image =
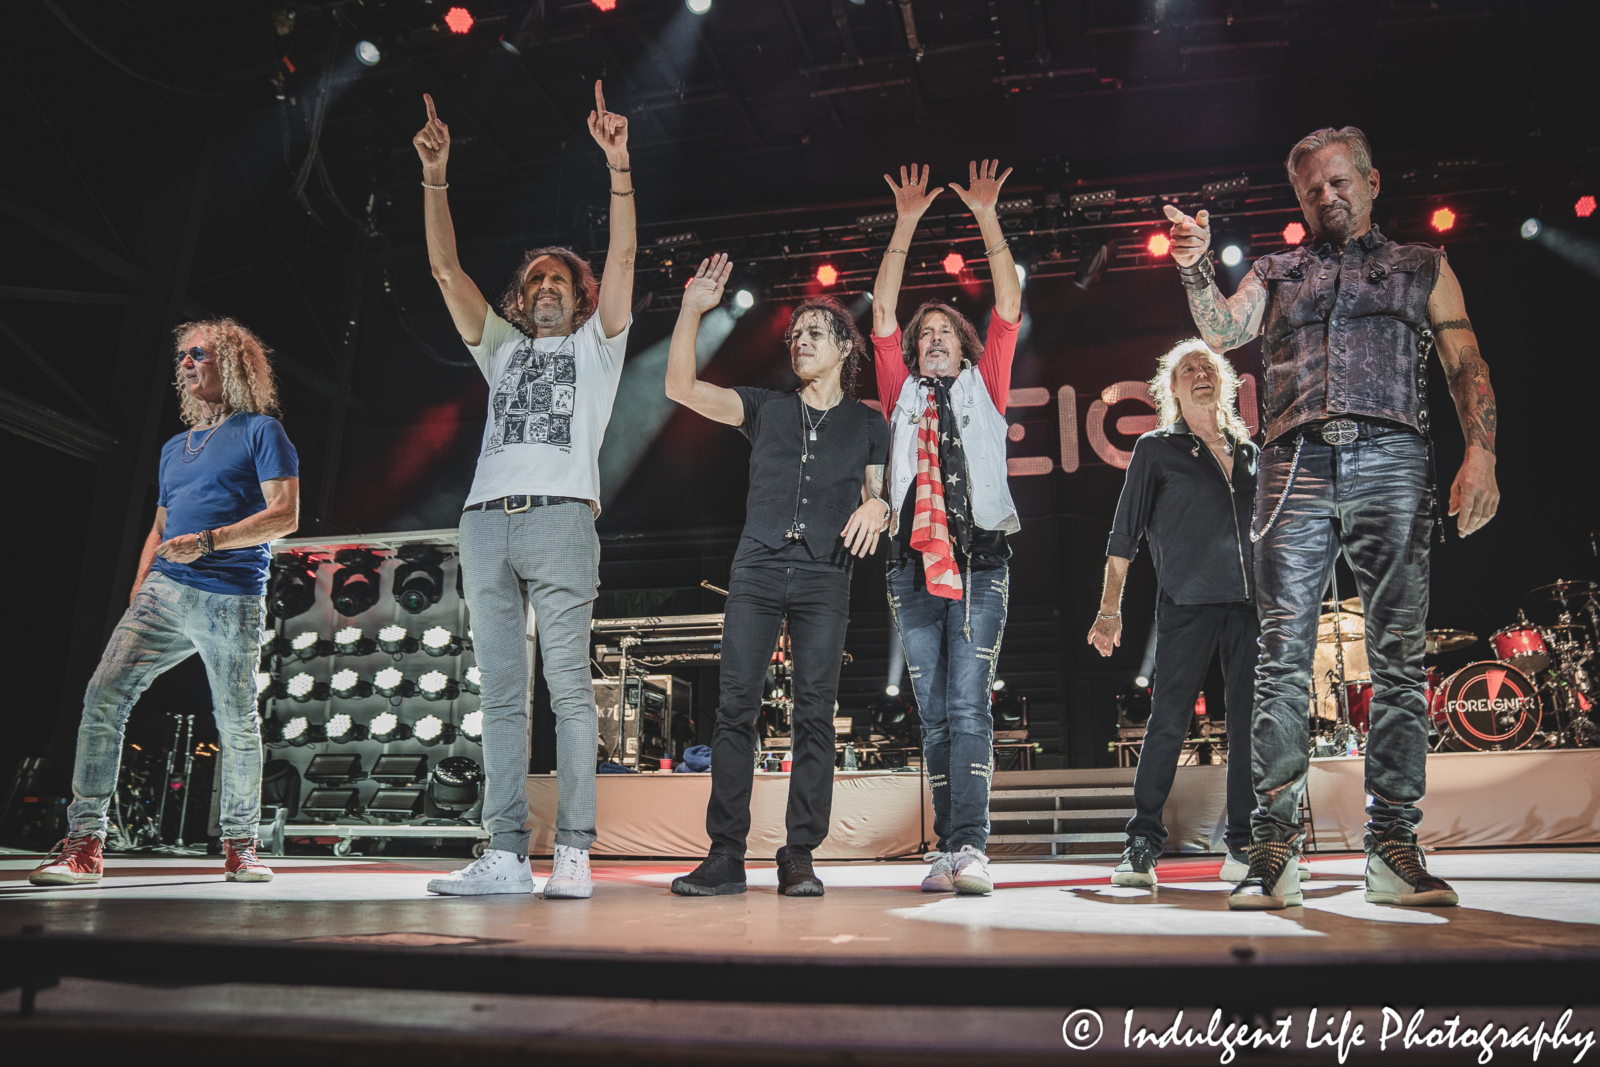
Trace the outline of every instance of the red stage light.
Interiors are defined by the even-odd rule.
[[[952,251],[941,261],[942,266],[946,273],[955,276],[959,276],[965,265],[965,261],[960,253]]]
[[[614,10],[617,4],[617,0],[591,0],[594,6],[599,10],[603,12],[609,12]]]
[[[1170,240],[1168,236],[1157,232],[1148,239],[1147,248],[1150,254],[1158,257],[1167,255],[1170,249]]]
[[[819,283],[825,287],[832,286],[837,282],[839,275],[838,271],[830,264],[823,264],[818,269],[816,273],[816,278]]]
[[[1456,214],[1448,207],[1435,210],[1430,218],[1430,224],[1434,230],[1441,233],[1450,230],[1456,222]]]
[[[450,31],[456,34],[466,34],[474,24],[475,20],[468,10],[463,7],[451,7],[444,16],[444,20]]]
[[[1304,240],[1306,233],[1304,226],[1297,220],[1286,225],[1282,232],[1282,237],[1285,242],[1292,246],[1298,245]]]
[[[1589,218],[1595,213],[1597,206],[1596,196],[1590,195],[1584,195],[1578,199],[1574,206],[1575,215],[1580,218]]]

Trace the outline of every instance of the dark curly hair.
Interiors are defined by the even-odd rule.
[[[815,297],[807,300],[798,305],[792,314],[790,324],[784,335],[785,344],[790,345],[800,318],[807,313],[816,313],[822,317],[835,344],[841,348],[849,347],[841,365],[841,387],[845,393],[854,396],[858,368],[866,350],[866,342],[849,310],[837,300],[829,297]]]
[[[945,315],[957,336],[960,349],[959,358],[977,366],[985,349],[975,327],[965,316],[946,304],[930,301],[920,306],[913,315],[902,335],[902,353],[905,364],[912,375],[919,375],[917,338],[928,315],[935,312]]]
[[[567,267],[572,278],[575,298],[573,317],[574,333],[593,315],[597,307],[599,285],[588,262],[567,248],[552,246],[532,249],[526,252],[522,261],[500,299],[499,307],[504,319],[531,336],[536,332],[530,310],[518,306],[528,269],[535,260],[546,256],[555,257]]]

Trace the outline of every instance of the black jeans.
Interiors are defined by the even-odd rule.
[[[1411,432],[1365,426],[1359,439],[1337,447],[1308,436],[1302,449],[1292,490],[1279,518],[1257,544],[1254,558],[1262,631],[1252,731],[1252,753],[1256,808],[1251,821],[1254,841],[1289,840],[1300,833],[1299,804],[1305,788],[1309,756],[1309,688],[1320,603],[1336,556],[1342,552],[1354,575],[1365,613],[1365,639],[1373,686],[1365,765],[1369,829],[1378,836],[1412,832],[1422,817],[1417,805],[1424,793],[1428,726],[1424,688],[1425,625],[1429,606],[1429,537],[1431,521],[1426,440]],[[1296,448],[1293,440],[1263,450],[1256,505],[1258,529],[1268,523],[1288,477]]]
[[[1229,850],[1242,851],[1250,842],[1250,815],[1254,805],[1250,753],[1250,732],[1259,631],[1255,605],[1245,602],[1177,605],[1163,593],[1158,598],[1156,651],[1152,705],[1137,767],[1134,787],[1136,814],[1127,825],[1127,834],[1148,836],[1159,847],[1168,836],[1161,816],[1175,778],[1177,763],[1213,653],[1220,651],[1225,684],[1224,695],[1228,744],[1226,779],[1227,824],[1226,840]]]
[[[778,641],[782,619],[787,616],[793,655],[792,763],[786,818],[788,848],[811,852],[827,837],[835,756],[833,718],[849,614],[849,574],[785,568],[744,567],[733,571],[726,606],[721,665],[720,700],[712,743],[712,790],[705,821],[712,852],[743,858],[750,824],[750,802],[756,746],[755,724],[761,708],[764,681]]]

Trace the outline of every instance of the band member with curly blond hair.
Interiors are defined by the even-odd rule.
[[[891,428],[890,473],[880,492],[892,520],[887,565],[888,597],[898,627],[923,729],[923,752],[935,814],[936,843],[923,891],[986,895],[994,889],[986,858],[990,779],[993,767],[991,695],[1008,608],[1010,549],[1006,539],[1021,528],[1008,488],[1006,412],[1021,309],[1021,283],[996,213],[999,193],[1011,170],[998,174],[998,160],[971,161],[969,187],[950,184],[976,220],[993,282],[995,304],[983,344],[967,318],[943,303],[924,303],[902,333],[895,316],[903,270],[919,220],[942,188],[928,189],[928,167],[901,169],[901,185],[884,175],[896,199],[897,222],[876,278],[873,309],[873,342],[879,399]]]
[[[787,804],[787,843],[778,850],[778,890],[784,896],[821,897],[826,890],[814,870],[812,856],[828,834],[835,758],[833,720],[847,628],[852,559],[874,553],[887,516],[870,488],[881,478],[888,437],[883,419],[849,392],[866,344],[848,310],[831,298],[806,299],[793,312],[786,336],[790,367],[801,384],[798,390],[720,387],[696,377],[695,344],[701,317],[719,303],[732,267],[723,254],[704,261],[685,291],[669,349],[665,386],[667,397],[714,421],[738,428],[751,442],[751,460],[745,526],[732,563],[727,600],[706,829],[711,845],[706,861],[670,885],[675,896],[713,896],[746,892],[744,865],[762,688],[785,619],[788,623],[794,669],[793,766]]]
[[[469,866],[428,882],[428,891],[451,895],[530,893],[535,886],[529,861],[526,616],[532,610],[556,722],[558,802],[553,871],[542,892],[545,899],[583,899],[593,893],[588,852],[596,837],[595,783],[598,722],[588,656],[592,606],[598,591],[599,544],[595,529],[601,498],[598,457],[619,383],[629,331],[636,242],[627,119],[608,110],[598,81],[588,131],[603,152],[610,183],[610,239],[603,276],[598,284],[587,262],[565,247],[538,248],[526,253],[495,311],[460,265],[446,192],[450,134],[426,95],[427,122],[412,140],[422,163],[425,227],[430,266],[455,326],[489,385],[488,413],[474,479],[460,520],[460,566],[481,675],[486,783],[482,823],[491,836],[484,855]]]
[[[1158,407],[1158,428],[1140,437],[1135,444],[1109,540],[1103,598],[1087,641],[1106,657],[1121,643],[1121,595],[1128,568],[1142,538],[1148,539],[1159,582],[1152,702],[1134,782],[1135,816],[1128,822],[1126,849],[1111,879],[1116,886],[1155,886],[1155,865],[1168,835],[1162,817],[1199,692],[1213,656],[1221,652],[1227,730],[1227,861],[1221,877],[1236,883],[1245,876],[1250,814],[1254,804],[1251,784],[1249,734],[1258,629],[1251,577],[1251,546],[1248,535],[1259,452],[1236,408],[1240,380],[1229,362],[1196,338],[1178,344],[1161,357],[1149,387]]]
[[[219,737],[220,813],[227,881],[270,881],[273,873],[255,857],[263,762],[255,681],[266,613],[264,602],[270,556],[264,545],[298,527],[298,457],[276,417],[276,392],[267,348],[247,327],[227,318],[185,324],[176,330],[175,381],[186,431],[168,441],[161,452],[157,514],[140,559],[129,606],[117,626],[87,689],[78,737],[67,838],[29,876],[36,886],[100,882],[109,803],[116,787],[126,722],[138,697],[156,677],[198,652],[209,676]]]

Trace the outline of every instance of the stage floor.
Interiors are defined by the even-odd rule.
[[[0,856],[0,984],[37,986],[37,1014],[11,1035],[105,1024],[151,1012],[186,1031],[246,1015],[327,1027],[342,1018],[369,1028],[388,1016],[400,1027],[469,1028],[486,995],[524,1004],[516,1033],[646,1041],[651,1025],[666,1026],[665,1046],[716,1030],[739,1048],[782,1023],[814,1051],[842,1047],[872,1014],[907,1043],[949,1027],[1027,1056],[1060,1050],[1062,1018],[1077,1005],[1226,1007],[1247,1012],[1306,1006],[1461,1005],[1530,1011],[1596,1003],[1591,980],[1600,957],[1600,849],[1432,852],[1428,865],[1458,888],[1461,907],[1415,910],[1364,903],[1359,854],[1314,855],[1305,906],[1276,913],[1229,913],[1217,858],[1166,858],[1155,891],[1110,887],[1111,863],[997,862],[995,895],[969,899],[918,892],[923,864],[896,862],[818,864],[828,894],[820,899],[781,899],[771,864],[751,864],[745,895],[709,899],[673,897],[666,884],[693,864],[598,861],[591,901],[547,901],[531,896],[448,898],[426,894],[426,880],[459,861],[272,857],[277,878],[269,884],[227,884],[217,859],[112,857],[99,887],[35,888],[24,880],[36,857]]]

